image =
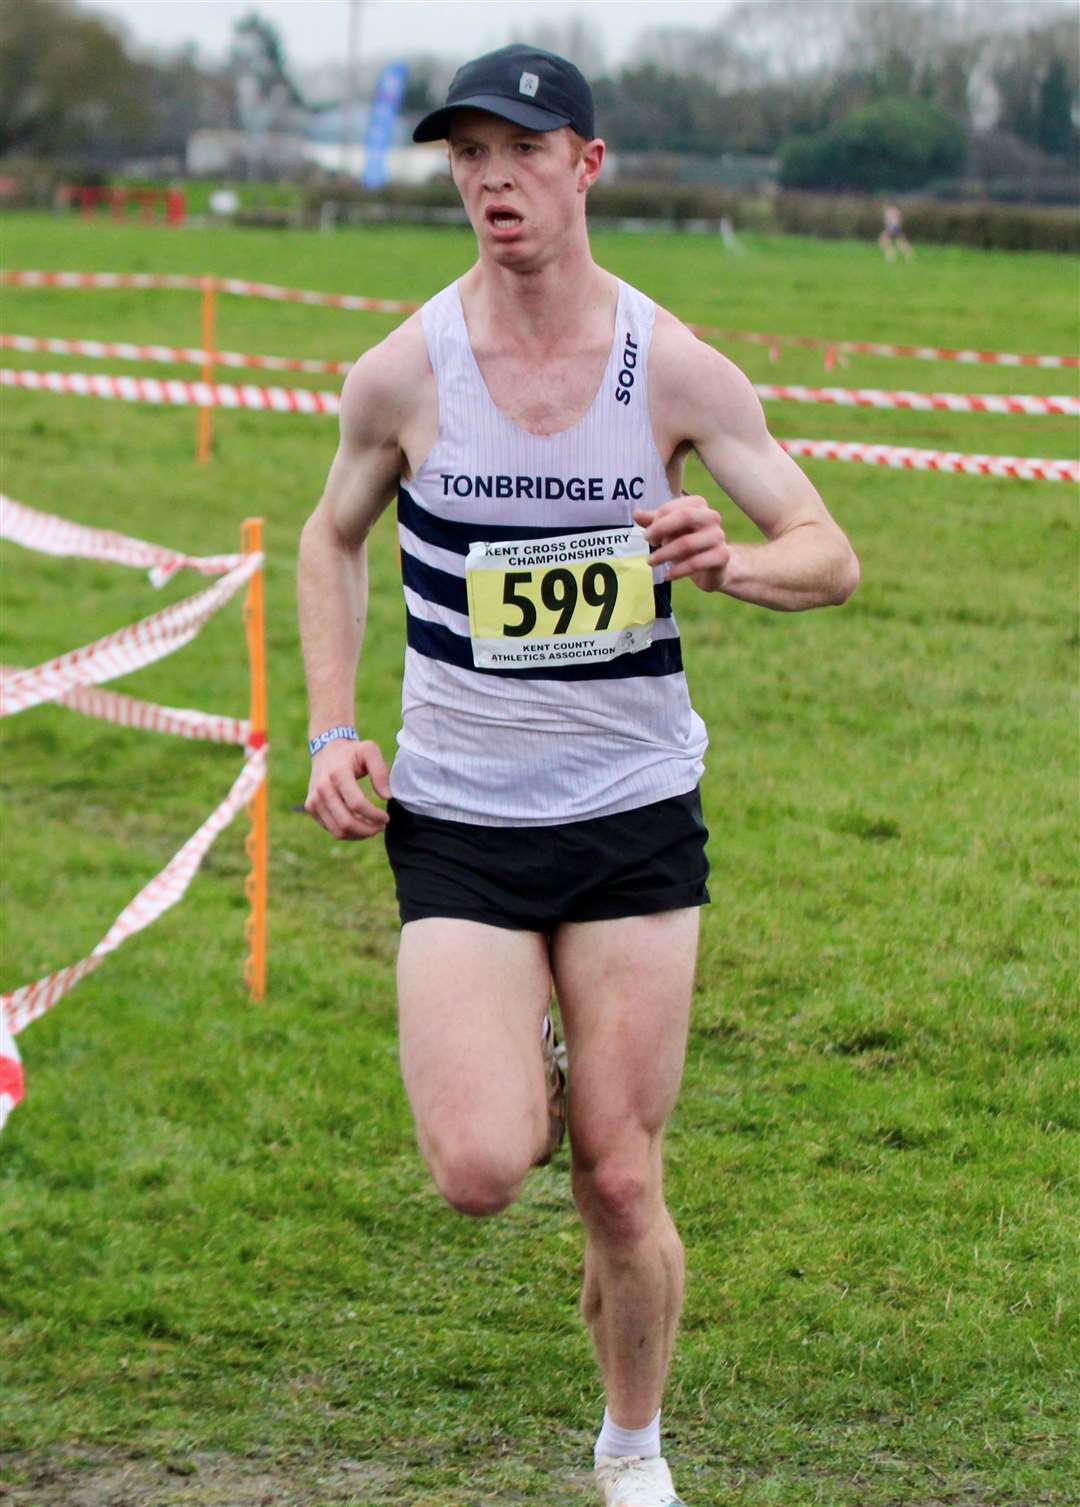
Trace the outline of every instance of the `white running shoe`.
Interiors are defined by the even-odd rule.
[[[595,1477],[604,1507],[686,1507],[675,1491],[669,1467],[663,1457],[649,1458],[628,1457],[618,1458],[602,1457],[596,1467]]]
[[[542,1029],[542,1045],[547,1094],[549,1129],[549,1140],[544,1153],[535,1165],[541,1166],[548,1165],[559,1149],[566,1134],[567,1110],[566,1072],[567,1061],[565,1045],[559,1043],[550,1014],[545,1016]]]

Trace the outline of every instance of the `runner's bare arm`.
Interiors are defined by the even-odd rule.
[[[763,544],[728,544],[720,515],[702,496],[683,496],[634,515],[650,537],[653,564],[667,564],[669,579],[689,576],[702,590],[722,592],[756,604],[780,610],[795,610],[843,603],[859,582],[859,561],[808,477],[769,434],[761,405],[747,377],[716,350],[695,339],[674,317],[659,310],[650,365],[651,408],[658,441],[665,455],[677,455],[693,447],[718,485],[762,531]]]
[[[402,434],[408,427],[427,363],[422,335],[404,327],[357,361],[342,388],[339,443],[320,502],[303,527],[299,551],[298,592],[301,637],[309,703],[309,736],[314,736],[334,726],[355,724],[355,682],[367,618],[367,536],[392,497],[404,464]],[[388,768],[376,742],[339,740],[328,743],[314,756],[305,809],[336,838],[357,839],[373,836],[386,826],[387,814],[369,799],[357,781],[367,777],[378,796],[389,797]]]

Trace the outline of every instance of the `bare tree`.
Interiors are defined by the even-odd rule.
[[[36,154],[105,154],[145,131],[152,113],[140,69],[128,52],[122,32],[115,25],[64,0],[19,0],[0,7],[0,152],[27,151]]]
[[[733,28],[719,25],[707,30],[679,27],[660,27],[647,30],[640,35],[635,49],[638,55],[668,73],[701,77],[722,95],[766,81],[767,75],[761,68],[759,60],[740,43]]]
[[[602,35],[580,12],[564,21],[545,20],[530,26],[527,41],[572,60],[587,77],[597,77],[606,69],[606,51]],[[508,40],[512,42],[527,40],[515,33]]]

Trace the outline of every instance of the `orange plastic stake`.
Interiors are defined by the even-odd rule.
[[[204,353],[204,360],[202,368],[202,381],[210,386],[214,380],[214,361],[216,310],[216,281],[207,275],[202,281],[202,342]],[[213,433],[212,406],[199,406],[198,415],[197,446],[197,460],[201,465],[210,461]]]
[[[244,967],[244,977],[252,999],[259,1001],[265,997],[269,842],[267,782],[264,778],[248,808],[251,827],[245,845],[251,868],[244,885],[250,908],[245,930],[249,948]],[[244,605],[244,619],[249,658],[251,687],[249,748],[257,749],[267,744],[267,701],[263,572],[261,568],[251,577]],[[262,518],[248,518],[242,524],[242,546],[245,554],[262,550]]]

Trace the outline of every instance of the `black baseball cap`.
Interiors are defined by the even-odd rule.
[[[581,72],[571,62],[546,50],[514,43],[463,65],[454,76],[449,87],[445,105],[424,117],[412,132],[415,143],[447,138],[453,110],[471,108],[491,113],[533,131],[543,132],[569,126],[590,141],[594,136],[594,109],[590,87]]]

